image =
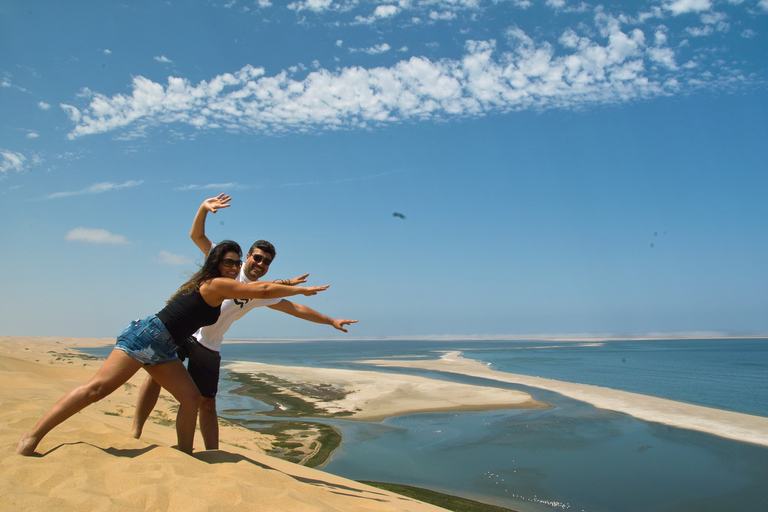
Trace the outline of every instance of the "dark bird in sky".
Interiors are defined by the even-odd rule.
[[[393,215],[394,217],[398,217],[402,219],[403,219],[407,218],[402,213],[394,212]]]

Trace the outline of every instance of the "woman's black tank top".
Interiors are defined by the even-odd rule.
[[[211,325],[216,322],[220,314],[220,306],[212,307],[205,302],[198,289],[190,293],[182,294],[177,296],[170,302],[156,315],[168,330],[174,341],[178,343],[186,339],[194,333],[201,327]]]

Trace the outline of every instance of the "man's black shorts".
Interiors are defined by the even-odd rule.
[[[188,364],[188,370],[199,391],[203,397],[214,398],[217,393],[221,359],[220,353],[211,350],[203,346],[193,337],[189,337],[181,343],[179,345],[178,355],[180,360],[189,359]]]

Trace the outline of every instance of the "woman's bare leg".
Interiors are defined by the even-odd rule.
[[[32,455],[40,441],[50,430],[87,406],[109,395],[131,377],[142,367],[142,363],[115,348],[93,378],[89,382],[74,389],[65,395],[50,408],[39,421],[34,428],[24,435],[17,446],[17,452],[23,455]]]
[[[148,375],[142,385],[139,391],[134,417],[131,434],[134,438],[139,439],[146,421],[149,417],[157,402],[160,394],[161,386],[155,382],[151,375]]]
[[[169,362],[146,367],[148,372],[155,381],[170,392],[179,402],[180,406],[177,415],[176,425],[179,450],[191,455],[193,451],[194,434],[196,426],[198,409],[201,401],[201,396],[194,382],[181,361],[177,360]]]

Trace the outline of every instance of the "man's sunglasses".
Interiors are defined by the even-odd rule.
[[[260,264],[264,263],[263,264],[263,265],[268,266],[271,264],[272,260],[261,255],[255,254],[250,254],[255,263]]]
[[[243,262],[240,260],[236,260],[229,258],[223,258],[222,263],[225,267],[230,268],[234,267],[238,269],[242,267]]]

